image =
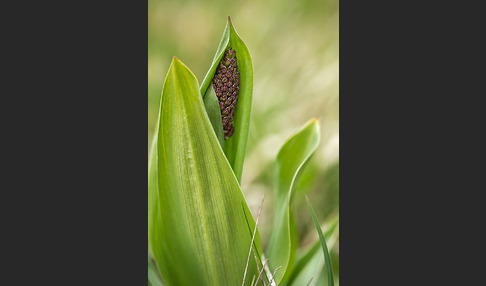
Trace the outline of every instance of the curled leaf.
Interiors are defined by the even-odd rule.
[[[213,88],[210,86],[207,90],[206,95],[204,98],[204,104],[209,118],[212,126],[214,130],[220,144],[222,146],[224,138],[223,127],[222,122],[220,116],[221,116],[218,98],[217,98]]]
[[[297,184],[297,180],[303,169],[306,163],[316,150],[320,140],[320,134],[319,123],[317,119],[312,119],[304,125],[302,129],[289,138],[280,150],[277,156],[276,167],[276,198],[273,229],[268,248],[267,255],[269,262],[270,268],[274,269],[280,266],[282,267],[277,274],[275,278],[278,284],[289,277],[294,262],[297,245],[297,237],[294,219],[291,206],[292,195]]]
[[[225,140],[221,146],[239,182],[241,181],[244,160],[246,153],[248,138],[251,108],[253,87],[253,66],[250,54],[248,49],[237,33],[229,17],[221,40],[221,41],[211,65],[201,85],[200,91],[203,96],[207,96],[218,68],[225,53],[229,48],[236,53],[237,63],[237,68],[239,76],[238,81],[238,98],[235,106],[232,120],[222,124],[228,129],[233,129],[231,136]],[[224,115],[220,115],[219,120],[223,121]],[[218,116],[212,113],[213,118],[218,119]],[[231,126],[228,122],[232,122]],[[231,108],[228,112],[230,114]]]

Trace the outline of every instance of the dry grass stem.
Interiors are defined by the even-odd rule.
[[[253,249],[252,247],[253,252],[256,263],[257,269],[259,273],[260,271],[260,270],[257,257],[254,250]],[[262,279],[262,285],[265,286],[263,279],[264,278],[260,278]],[[255,285],[256,285],[259,283],[257,282]],[[257,280],[258,282],[258,279]]]
[[[253,285],[255,281],[256,275],[253,275],[253,278],[251,283],[250,286],[254,286]]]
[[[256,233],[257,228],[259,221],[260,216],[263,205],[264,200],[264,196],[263,194],[262,199],[261,206],[260,206],[257,217],[253,234],[250,246],[249,254],[248,255],[247,262],[245,268],[244,275],[243,279],[242,286],[244,286],[247,272],[249,264],[250,257],[253,247],[254,240]],[[258,267],[258,262],[257,260],[257,265],[258,271],[260,271]]]
[[[314,275],[310,280],[306,286],[309,286],[313,279],[314,279]]]
[[[268,259],[268,257],[263,264],[262,267],[261,271],[259,273],[257,280],[261,278],[262,278],[263,281],[263,277],[261,277],[261,275],[263,272],[267,263]]]
[[[283,266],[280,266],[276,268],[272,276],[271,277],[269,284],[272,285],[273,280],[277,271],[278,270]]]

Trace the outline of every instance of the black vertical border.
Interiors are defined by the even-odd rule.
[[[344,285],[367,284],[380,285],[473,285],[482,280],[480,267],[470,256],[480,257],[484,250],[484,234],[479,234],[484,224],[484,201],[478,197],[484,190],[484,116],[483,105],[478,102],[478,94],[484,94],[484,73],[474,69],[484,63],[484,45],[481,41],[481,9],[465,2],[462,6],[438,1],[406,2],[384,1],[340,1],[340,275],[340,282]]]
[[[12,158],[2,160],[9,171],[4,178],[12,181],[1,188],[3,193],[13,197],[2,199],[5,204],[16,206],[3,216],[12,222],[2,230],[9,241],[4,243],[13,254],[3,254],[11,270],[5,269],[4,274],[12,276],[9,282],[57,285],[147,285],[147,110],[147,3],[143,1],[111,1],[51,2],[21,2],[2,10],[12,18],[5,19],[9,33],[2,39],[8,49],[4,55],[3,67],[8,73],[3,86],[12,86],[2,95],[14,101],[1,107],[14,111],[3,122],[12,126],[1,135],[10,146],[5,148]]]

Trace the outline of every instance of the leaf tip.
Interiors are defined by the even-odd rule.
[[[318,117],[314,117],[308,121],[310,125],[311,124],[320,125],[320,118]]]
[[[228,19],[227,24],[229,24],[232,28],[233,26],[232,21],[230,16],[228,16]]]
[[[175,56],[174,55],[172,61],[171,65],[181,67],[188,69],[182,61]]]
[[[176,64],[180,64],[181,63],[179,59],[175,56],[173,56],[173,58],[170,65],[171,70]]]
[[[319,134],[320,132],[319,133],[320,127],[320,118],[318,117],[313,117],[313,118],[309,120],[306,124],[306,126],[310,126],[311,125],[318,129]]]

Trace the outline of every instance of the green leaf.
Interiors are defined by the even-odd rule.
[[[150,247],[166,285],[241,285],[244,273],[252,236],[249,230],[255,228],[255,222],[247,205],[235,176],[222,150],[205,109],[196,78],[188,68],[175,57],[169,69],[163,88],[159,113],[159,119],[149,165],[149,219],[148,226]],[[247,277],[258,275],[255,262],[251,259]],[[258,231],[255,240],[256,250],[261,253],[260,237]],[[245,284],[249,285],[251,281],[247,279]]]
[[[148,285],[151,286],[164,286],[164,284],[161,277],[158,269],[154,261],[149,257],[148,260]]]
[[[298,178],[309,159],[316,150],[320,140],[320,129],[318,119],[312,119],[304,125],[302,129],[289,138],[280,150],[277,156],[276,167],[276,198],[273,229],[267,253],[269,260],[270,269],[274,269],[281,266],[276,275],[277,284],[287,279],[293,265],[297,244],[297,238],[294,220],[291,207],[292,195],[297,184]]]
[[[333,286],[334,282],[332,266],[329,253],[324,236],[321,229],[318,221],[314,211],[307,196],[306,195],[306,200],[313,219],[317,232],[318,232],[320,241],[324,255],[328,281],[327,285],[329,286]]]
[[[289,278],[285,284],[288,285],[306,285],[312,279],[313,283],[310,284],[312,285],[318,281],[317,276],[321,270],[324,265],[324,258],[323,253],[320,251],[321,247],[321,243],[319,239],[304,255],[297,259],[295,266]],[[335,217],[328,225],[325,232],[325,237],[335,237],[335,234],[338,230],[339,217]],[[329,241],[329,248],[332,248],[337,239],[337,237],[334,239]]]
[[[241,178],[243,169],[243,165],[246,153],[249,132],[253,85],[253,66],[250,54],[248,49],[235,30],[230,18],[228,16],[228,20],[218,48],[210,68],[203,81],[200,90],[202,95],[206,96],[210,87],[218,65],[222,58],[226,49],[230,46],[236,51],[237,62],[240,75],[239,81],[240,85],[238,102],[236,107],[233,124],[234,128],[234,132],[232,136],[221,145],[228,160],[239,182],[241,182]],[[214,117],[211,121],[217,119],[222,120],[220,116],[207,112],[210,117]]]
[[[207,89],[204,99],[204,104],[209,118],[212,126],[215,132],[219,142],[222,147],[224,143],[224,138],[223,127],[221,117],[221,113],[218,99],[212,86]]]

